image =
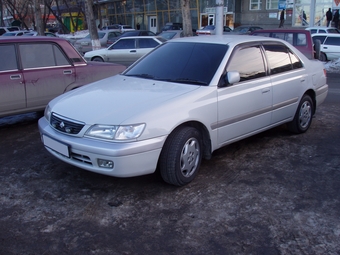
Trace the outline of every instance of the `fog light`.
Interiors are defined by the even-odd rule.
[[[98,163],[99,167],[106,168],[113,168],[113,161],[102,159],[98,159]]]

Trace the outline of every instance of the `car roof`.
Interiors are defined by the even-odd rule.
[[[315,29],[335,29],[335,27],[320,26],[312,26],[314,27],[309,27],[305,28],[306,30]]]
[[[146,39],[155,38],[163,38],[160,36],[131,36],[127,37],[123,37],[119,38],[119,40],[123,40],[134,39],[139,39],[148,38]]]
[[[340,34],[334,33],[315,33],[311,35],[313,36],[312,37],[316,36],[320,36],[335,37],[340,37]]]
[[[4,37],[0,36],[0,41],[1,43],[20,42],[35,42],[54,41],[66,41],[66,39],[57,37],[39,36],[22,36]]]
[[[291,33],[292,31],[292,33],[296,32],[309,33],[310,35],[310,31],[303,29],[258,29],[260,30],[255,30],[251,33],[253,34],[254,33],[263,33],[274,32],[278,33],[279,32]]]
[[[252,42],[274,41],[278,42],[282,42],[286,44],[286,42],[280,39],[273,38],[269,37],[260,37],[245,35],[231,35],[227,34],[229,35],[219,35],[201,36],[185,37],[172,39],[171,41],[174,42],[190,42],[205,43],[209,43],[222,44],[226,45],[228,44],[233,45],[241,43]]]

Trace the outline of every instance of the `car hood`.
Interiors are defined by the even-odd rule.
[[[201,86],[174,83],[131,77],[120,75],[116,75],[79,88],[62,95],[51,101],[49,105],[52,111],[62,116],[89,124],[129,124],[129,119],[139,114],[155,109],[169,100],[173,99],[191,91],[198,89]]]
[[[93,50],[85,53],[84,57],[86,57],[96,55],[101,55],[106,54],[107,50],[107,48],[102,49],[94,50]]]

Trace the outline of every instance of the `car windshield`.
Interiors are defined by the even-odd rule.
[[[234,29],[233,32],[246,32],[250,29],[247,27],[238,27]]]
[[[206,26],[201,30],[214,30],[215,28],[215,26],[209,25],[210,26]]]
[[[104,37],[106,33],[104,32],[98,32],[98,36],[99,38],[100,39]],[[85,37],[83,38],[85,39],[91,39],[91,35],[89,34]]]
[[[130,69],[123,74],[127,76],[132,76],[150,79],[181,83],[199,85],[209,85],[228,48],[227,45],[207,43],[170,42],[162,45],[154,51],[149,54]]]
[[[168,39],[172,39],[176,34],[176,32],[163,32],[159,35],[163,38]]]

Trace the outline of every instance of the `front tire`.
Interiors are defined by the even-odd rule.
[[[91,60],[93,61],[100,62],[104,62],[104,60],[100,57],[95,57]]]
[[[170,134],[161,152],[159,166],[161,175],[164,181],[170,184],[178,186],[182,186],[191,182],[196,176],[198,172],[200,165],[202,157],[202,139],[201,135],[198,130],[192,127],[183,127],[179,128]]]
[[[313,102],[310,96],[308,95],[304,95],[301,100],[299,104],[298,108],[292,121],[288,123],[288,128],[291,132],[298,133],[303,133],[307,131],[311,124],[313,115]]]

